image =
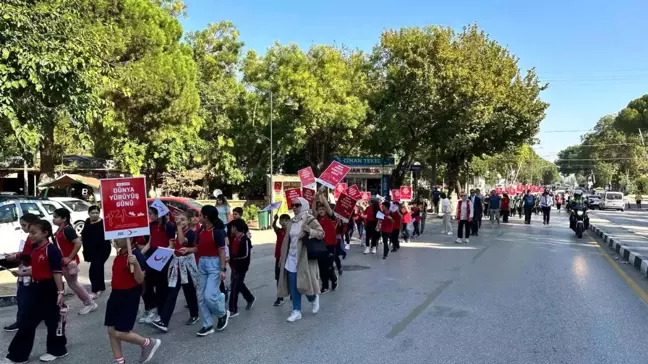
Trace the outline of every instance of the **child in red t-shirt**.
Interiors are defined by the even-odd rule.
[[[324,194],[318,195],[319,200],[314,204],[316,208],[317,218],[324,232],[324,242],[329,253],[327,257],[321,257],[318,261],[322,286],[321,293],[325,293],[329,291],[329,281],[331,284],[331,289],[335,290],[338,284],[337,277],[334,267],[335,256],[337,255],[339,247],[337,233],[336,219],[330,206]]]
[[[142,286],[144,279],[144,271],[142,267],[146,265],[144,257],[137,248],[131,248],[129,253],[130,242],[126,239],[115,239],[114,244],[118,251],[112,265],[112,290],[106,305],[106,310],[104,324],[107,328],[114,358],[116,364],[125,364],[122,348],[123,341],[140,346],[141,350],[140,363],[145,363],[151,360],[161,344],[161,340],[152,338],[145,338],[132,331],[136,320],[141,295],[143,291]]]
[[[283,214],[279,217],[276,213],[273,222],[273,226],[275,233],[277,237],[274,256],[275,256],[275,279],[278,286],[278,282],[281,269],[280,267],[281,249],[284,239],[286,235],[286,229],[288,224],[290,220],[290,216],[287,214]],[[274,301],[274,306],[281,306],[284,302],[284,297],[277,297],[275,303]],[[280,226],[277,226],[277,221],[279,221]]]
[[[389,243],[392,237],[393,225],[394,220],[391,215],[390,210],[391,203],[387,201],[384,201],[381,207],[382,212],[384,216],[382,220],[379,220],[379,230],[382,237],[383,245],[383,259],[387,259],[389,252]]]

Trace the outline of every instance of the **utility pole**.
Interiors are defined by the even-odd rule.
[[[270,92],[270,121],[269,119],[270,125],[270,174],[272,177],[273,173],[273,114],[273,94],[274,93]]]

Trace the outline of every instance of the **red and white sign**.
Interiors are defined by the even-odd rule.
[[[274,182],[274,191],[276,192],[280,192],[282,189],[282,182]]]
[[[289,205],[290,207],[291,202],[298,199],[300,197],[302,197],[302,193],[301,189],[297,188],[292,188],[294,189],[288,189],[284,191],[288,207]]]
[[[308,188],[302,188],[302,194],[303,198],[307,200],[309,203],[311,207],[313,207],[313,203],[315,200],[316,191],[312,189]]]
[[[497,187],[496,190],[495,189],[497,195],[501,195],[502,193],[502,189],[501,187]]]
[[[131,177],[127,178],[101,179],[100,186],[102,208],[104,215],[104,230],[106,239],[133,238],[133,237],[150,235],[148,208],[146,194],[146,183],[144,177]]]
[[[361,191],[361,200],[368,201],[371,199],[371,192],[367,191],[363,191],[362,193]]]
[[[391,198],[393,202],[400,202],[401,198],[401,194],[400,189],[392,189],[391,192]]]
[[[409,186],[401,186],[399,191],[400,193],[400,201],[411,201],[412,199],[412,188]]]
[[[316,184],[316,180],[312,169],[310,166],[297,171],[302,185],[302,187],[313,188],[314,188]]]
[[[342,193],[338,199],[335,206],[334,213],[336,216],[345,222],[348,222],[355,208],[357,200],[351,197],[345,193]]]
[[[347,194],[354,199],[358,200],[362,199],[362,195],[357,185],[352,185],[352,186],[348,188]]]
[[[347,184],[345,183],[340,183],[335,187],[334,192],[334,196],[336,200],[337,200],[342,193],[347,193]]]
[[[344,165],[334,160],[320,176],[317,180],[320,183],[332,189],[340,183],[350,171],[350,167]]]

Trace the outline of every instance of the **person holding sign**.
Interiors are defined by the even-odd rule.
[[[67,341],[64,332],[57,336],[57,332],[60,314],[60,307],[64,301],[64,295],[62,276],[63,271],[62,262],[62,253],[53,241],[52,227],[50,223],[44,220],[40,220],[29,225],[29,236],[33,244],[31,255],[32,281],[29,288],[30,296],[25,308],[24,318],[21,322],[18,330],[10,344],[6,358],[11,363],[26,363],[32,350],[37,327],[44,320],[47,328],[47,353],[40,357],[41,361],[49,362],[68,355],[66,347]]]
[[[167,332],[170,319],[175,309],[178,293],[182,287],[189,310],[190,316],[187,325],[192,325],[199,321],[199,311],[197,299],[197,288],[199,280],[198,275],[198,270],[194,254],[187,251],[187,248],[195,247],[196,237],[196,233],[189,226],[189,218],[187,212],[181,212],[175,216],[177,231],[177,236],[174,242],[175,252],[168,269],[168,277],[169,287],[167,299],[158,319],[150,324],[163,332]]]
[[[393,228],[394,219],[392,218],[390,208],[392,204],[388,201],[384,201],[382,205],[382,218],[379,222],[379,229],[382,237],[383,245],[383,259],[387,259],[389,252],[389,243],[392,238]],[[395,245],[392,240],[392,244],[395,250]]]
[[[365,211],[366,215],[366,227],[365,231],[366,237],[364,254],[376,254],[376,249],[380,233],[378,229],[377,230],[378,222],[376,216],[380,211],[380,207],[378,202],[376,200],[372,200],[369,205]]]
[[[334,263],[338,248],[338,242],[336,234],[336,218],[326,198],[326,194],[319,194],[315,206],[315,211],[317,214],[317,219],[324,233],[324,242],[328,251],[328,256],[319,258],[318,262],[320,275],[322,283],[321,294],[329,292],[329,281],[331,284],[331,288],[334,292],[338,285],[338,278],[335,272]]]
[[[324,239],[324,232],[317,219],[310,214],[310,207],[308,201],[302,197],[292,201],[291,206],[295,215],[286,228],[287,232],[282,245],[280,262],[284,269],[280,273],[277,296],[281,297],[292,296],[293,311],[286,321],[293,322],[302,318],[301,307],[301,297],[304,293],[307,297],[308,301],[312,303],[312,311],[315,315],[319,310],[319,295],[321,291],[319,276],[319,269],[317,260],[308,260],[308,253],[305,243],[306,239]]]
[[[198,243],[197,252],[199,256],[199,283],[198,300],[200,311],[203,321],[203,326],[197,334],[200,338],[214,333],[213,316],[218,317],[216,330],[221,331],[225,329],[228,323],[230,312],[225,309],[225,295],[219,290],[220,282],[225,280],[227,271],[225,250],[226,244],[226,236],[225,225],[219,217],[217,208],[207,204],[201,208],[201,218],[202,228],[198,236]],[[193,252],[195,248],[186,248],[186,252]]]
[[[80,262],[78,255],[78,251],[82,248],[82,243],[75,230],[70,223],[71,216],[70,211],[64,208],[59,208],[54,211],[53,216],[53,223],[58,226],[58,230],[55,236],[55,240],[59,247],[63,255],[62,261],[63,267],[63,275],[66,281],[69,286],[83,303],[84,307],[79,312],[80,315],[85,315],[95,311],[98,307],[83,285],[78,282],[78,276],[79,270],[78,265]]]
[[[393,203],[390,207],[390,213],[393,220],[393,224],[391,237],[392,245],[392,252],[397,252],[400,248],[400,244],[399,240],[402,222],[402,213],[400,207],[397,203]]]
[[[165,265],[161,271],[148,267],[146,271],[143,298],[145,306],[145,310],[142,316],[139,320],[139,323],[145,323],[149,324],[159,319],[159,315],[162,311],[168,295],[168,265]],[[160,212],[155,207],[149,207],[149,215],[151,222],[149,226],[150,230],[149,242],[143,247],[141,251],[145,256],[149,257],[160,247],[173,249],[176,235],[176,228],[174,224],[170,222],[167,216],[168,210],[163,211],[165,214],[161,216]]]
[[[146,265],[144,257],[137,248],[132,248],[130,239],[117,239],[113,241],[117,253],[112,268],[112,289],[107,303],[104,324],[107,328],[115,364],[125,364],[122,348],[122,342],[127,342],[141,347],[140,363],[149,362],[161,345],[161,340],[152,338],[145,338],[132,331],[136,320],[140,298],[143,290],[142,285],[144,281],[144,271],[142,267]]]

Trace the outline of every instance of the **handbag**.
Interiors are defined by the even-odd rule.
[[[303,244],[306,246],[308,258],[310,260],[316,260],[328,256],[328,250],[323,240],[321,239],[316,239],[308,237],[303,239]]]

